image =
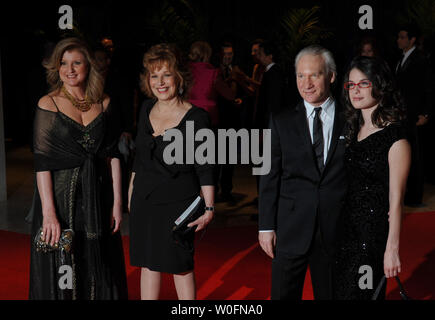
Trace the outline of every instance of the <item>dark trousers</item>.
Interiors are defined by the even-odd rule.
[[[233,188],[233,184],[232,180],[233,180],[234,165],[232,164],[223,164],[219,165],[215,165],[215,169],[214,173],[215,177],[215,192],[218,193],[220,189],[222,194],[227,195],[231,194]]]
[[[226,164],[219,164],[218,161],[219,154],[218,143],[216,143],[215,156],[216,166],[215,164],[214,169],[215,194],[219,194],[219,190],[223,195],[230,195],[232,191],[233,187],[233,177],[235,164],[229,164],[229,158],[230,160],[229,154],[230,150],[229,145],[227,140],[226,149]],[[214,128],[214,133],[217,138],[218,135],[218,128]],[[238,155],[238,159],[240,159],[240,155]]]
[[[420,204],[422,203],[424,188],[424,177],[423,160],[422,149],[420,144],[421,136],[421,129],[415,125],[410,128],[409,140],[411,147],[411,162],[410,171],[408,176],[407,185],[406,191],[404,199],[405,204]]]
[[[321,240],[320,227],[317,225],[310,249],[305,255],[297,256],[290,256],[286,254],[278,252],[272,262],[272,279],[271,300],[301,300],[303,291],[304,282],[308,265],[310,270],[314,295],[315,300],[329,300],[333,299],[332,285],[333,265],[333,260],[325,251]]]
[[[420,134],[419,133],[420,141],[420,148],[423,161],[424,175],[425,181],[430,183],[435,184],[435,165],[434,167],[435,159],[435,149],[433,146],[433,139],[435,136],[435,121],[432,117],[427,124],[419,128]]]

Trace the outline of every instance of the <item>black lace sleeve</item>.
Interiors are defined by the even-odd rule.
[[[141,164],[140,157],[143,156],[143,151],[141,147],[143,138],[145,134],[144,130],[146,130],[145,125],[145,120],[148,115],[148,109],[152,107],[155,103],[155,99],[148,99],[143,102],[139,112],[138,120],[137,125],[137,134],[135,143],[137,148],[136,151],[136,155],[133,163],[132,172],[136,172],[141,169],[140,168]]]
[[[214,165],[206,163],[207,164],[198,164],[195,160],[195,166],[194,164],[195,170],[197,175],[201,186],[210,185],[214,185]],[[208,113],[202,109],[198,109],[193,120],[194,120],[195,132],[195,136],[197,131],[203,128],[211,129],[211,122],[210,117]],[[195,151],[199,145],[203,142],[195,141]]]
[[[62,130],[66,130],[62,126],[58,125],[57,116],[57,112],[48,111],[37,107],[35,114],[33,132],[34,166],[36,172],[43,171],[57,170],[79,166],[83,161],[81,152],[78,150],[76,145],[69,140],[62,139]]]
[[[102,147],[99,152],[100,157],[113,158],[117,158],[121,159],[122,156],[119,150],[118,146],[119,140],[121,133],[121,125],[120,120],[119,109],[115,108],[111,101],[105,111],[105,130],[104,141]]]
[[[408,133],[408,129],[405,124],[401,123],[393,123],[395,124],[391,124],[387,133],[387,137],[390,148],[396,141],[403,139],[408,139],[409,135]]]

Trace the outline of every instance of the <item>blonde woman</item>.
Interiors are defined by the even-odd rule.
[[[122,216],[120,162],[115,150],[117,133],[110,129],[114,124],[111,115],[110,98],[103,93],[103,79],[97,70],[92,53],[84,42],[76,38],[66,38],[57,44],[51,57],[44,65],[47,71],[47,80],[51,87],[50,92],[39,100],[35,115],[34,126],[34,153],[36,177],[35,204],[33,212],[29,299],[114,299],[127,298],[125,270],[121,239],[119,231]],[[62,246],[67,228],[73,230],[73,240],[71,246]]]

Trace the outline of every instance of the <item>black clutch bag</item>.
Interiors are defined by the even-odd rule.
[[[60,238],[58,243],[53,246],[41,240],[42,230],[42,226],[38,231],[35,237],[34,242],[37,252],[44,252],[44,253],[48,252],[59,251],[68,253],[71,251],[74,235],[74,231],[71,229],[66,229],[62,230]]]
[[[198,196],[180,216],[175,220],[174,225],[172,229],[172,234],[175,242],[185,247],[188,245],[186,241],[189,234],[195,231],[197,226],[189,227],[187,225],[192,222],[199,218],[200,216],[204,214],[205,210],[205,202],[202,197]]]

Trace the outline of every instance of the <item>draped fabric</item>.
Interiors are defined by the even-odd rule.
[[[120,156],[116,149],[119,130],[109,105],[106,111],[101,113],[87,126],[83,126],[60,111],[54,112],[37,107],[34,122],[34,164],[36,172],[51,171],[56,214],[62,229],[69,228],[75,230],[75,236],[72,254],[67,256],[63,252],[46,253],[36,252],[33,242],[31,252],[30,299],[110,299],[126,297],[125,269],[120,234],[111,235],[110,226],[111,207],[113,203],[112,183],[108,164],[109,158]],[[33,239],[42,225],[42,210],[38,189],[36,185],[34,205],[31,214]],[[73,268],[73,289],[60,289],[59,284],[60,276],[59,269],[65,263]]]

